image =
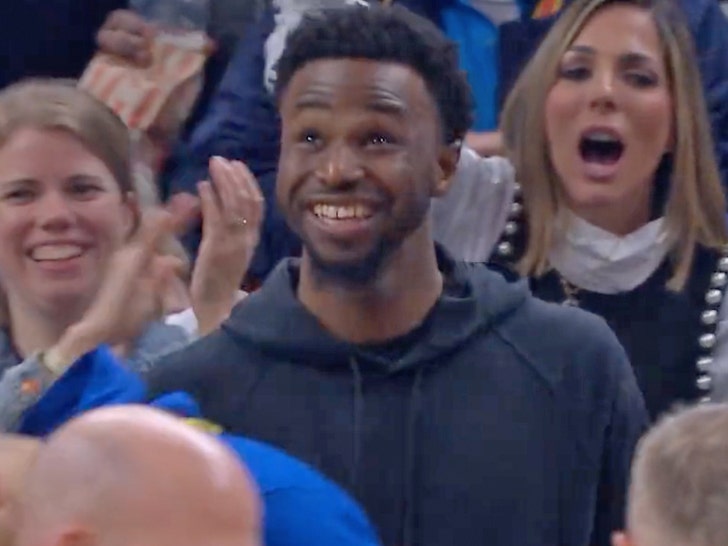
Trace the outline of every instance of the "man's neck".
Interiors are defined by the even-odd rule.
[[[442,291],[443,279],[438,269],[434,247],[428,233],[425,244],[413,244],[417,241],[407,241],[388,262],[375,281],[365,286],[353,287],[331,282],[320,282],[315,277],[310,260],[305,252],[302,262],[298,290],[299,301],[313,314],[333,336],[352,343],[374,343],[390,340],[410,332],[423,321],[438,299]]]

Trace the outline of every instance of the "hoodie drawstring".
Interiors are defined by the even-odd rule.
[[[363,410],[364,401],[363,394],[363,383],[361,371],[357,360],[352,356],[349,361],[350,366],[353,376],[353,417],[352,415],[353,428],[352,462],[350,476],[350,485],[355,492],[358,484],[358,477],[360,461],[361,442]]]
[[[404,470],[402,500],[403,522],[401,546],[410,546],[414,545],[414,514],[416,499],[416,462],[418,425],[422,407],[422,384],[424,371],[421,367],[414,376],[407,415],[404,461]],[[362,420],[364,408],[363,381],[360,367],[355,357],[350,357],[349,363],[352,374],[353,402],[352,414],[353,428],[352,462],[349,480],[352,490],[356,496],[361,453]]]
[[[417,428],[421,410],[423,368],[419,368],[416,374],[413,383],[408,411],[404,468],[403,515],[403,527],[402,546],[411,546],[414,542],[414,511],[416,496],[416,488],[415,481],[416,467],[415,463],[417,448]]]

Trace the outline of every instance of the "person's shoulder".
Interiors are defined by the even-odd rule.
[[[613,379],[629,371],[629,364],[624,350],[611,329],[602,318],[579,308],[547,302],[534,296],[526,280],[515,275],[509,275],[486,264],[472,264],[456,262],[455,273],[458,279],[464,279],[473,290],[472,295],[479,303],[480,314],[488,327],[483,330],[482,343],[491,343],[494,337],[507,347],[515,359],[543,378],[554,389],[561,389],[567,376],[576,370],[582,381],[594,383],[606,378]]]
[[[266,517],[265,540],[269,546],[304,546],[351,545],[372,546],[380,544],[376,534],[362,509],[345,491],[308,465],[270,445],[243,437],[223,434],[220,438],[239,455],[255,480],[264,501]]]
[[[291,487],[302,488],[324,488],[329,489],[335,486],[311,467],[274,446],[252,439],[236,435],[222,434],[221,439],[240,456],[255,478],[263,495]]]
[[[577,354],[597,350],[612,353],[623,353],[622,348],[614,333],[603,318],[593,313],[571,305],[547,302],[531,294],[524,304],[522,316],[523,326],[536,332],[553,332],[554,336],[533,336],[528,341],[539,348],[551,348],[555,350],[572,352],[576,350]]]
[[[254,350],[253,346],[244,339],[236,339],[224,326],[207,335],[190,342],[184,346],[164,356],[156,367],[163,368],[173,365],[182,365],[186,363],[192,364],[203,359],[209,360],[213,359],[217,362],[229,361]]]
[[[546,302],[530,294],[519,310],[503,323],[499,331],[529,363],[557,384],[576,383],[580,385],[588,384],[617,385],[619,378],[632,373],[626,353],[612,330],[601,317],[577,307]]]
[[[195,392],[199,389],[208,389],[230,380],[233,375],[238,382],[242,373],[252,368],[260,359],[254,346],[246,340],[233,338],[229,332],[222,328],[204,337],[196,340],[156,360],[153,367],[145,372],[145,379],[152,393],[159,394],[173,390],[182,390]]]

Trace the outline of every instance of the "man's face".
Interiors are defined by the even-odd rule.
[[[431,198],[444,190],[450,174],[443,158],[451,151],[444,146],[437,107],[424,81],[414,70],[401,64],[355,59],[324,59],[308,63],[295,74],[283,94],[280,106],[282,122],[281,151],[277,184],[277,200],[290,226],[301,238],[313,269],[325,277],[355,284],[365,284],[374,280],[384,263],[415,231],[424,226]]]

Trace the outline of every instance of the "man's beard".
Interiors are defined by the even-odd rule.
[[[316,251],[302,236],[303,245],[309,258],[313,275],[319,282],[336,284],[343,287],[360,288],[373,284],[380,275],[392,257],[400,248],[422,225],[427,219],[429,212],[429,197],[421,203],[415,204],[409,208],[410,214],[404,222],[400,223],[397,229],[385,236],[379,238],[373,247],[364,256],[357,260],[334,262],[324,259]]]
[[[324,284],[328,283],[351,288],[368,286],[375,281],[391,256],[401,245],[404,240],[390,241],[381,238],[374,248],[362,258],[356,261],[336,262],[325,260],[310,246],[303,243],[309,257],[313,276],[318,283]]]

